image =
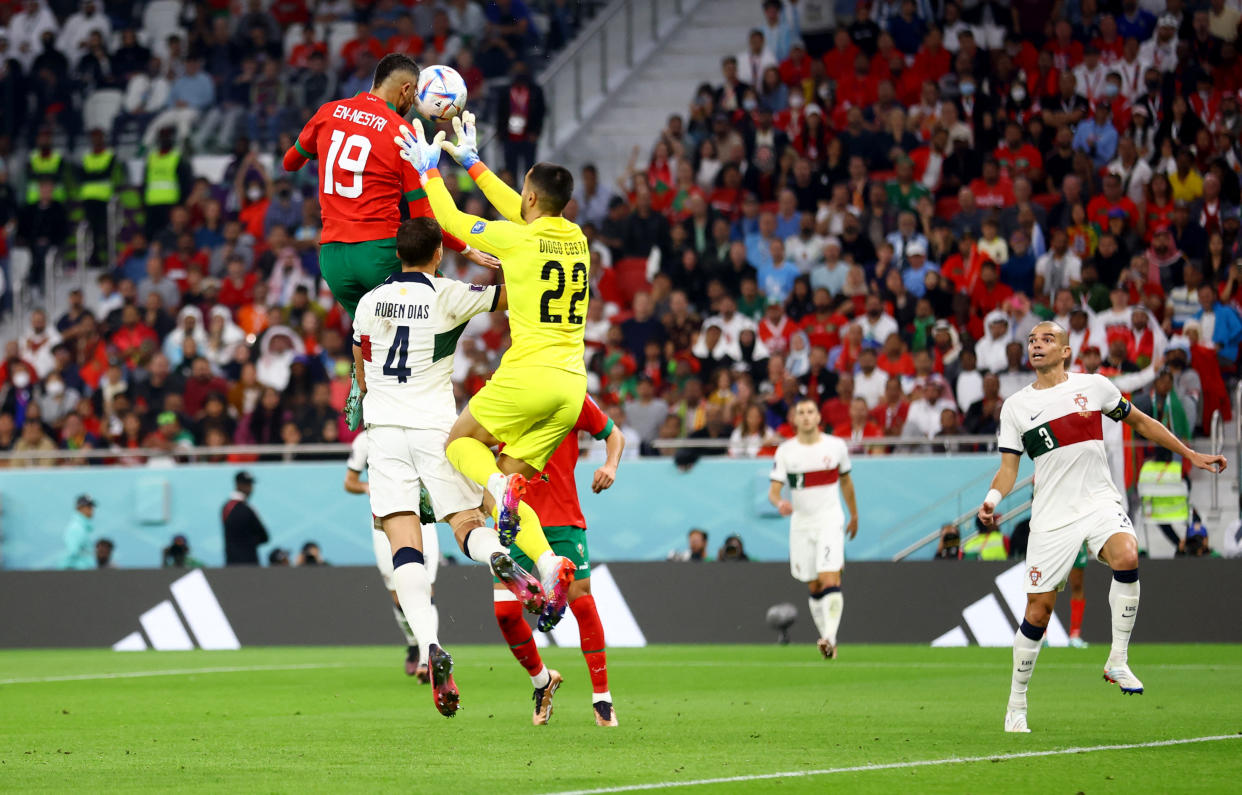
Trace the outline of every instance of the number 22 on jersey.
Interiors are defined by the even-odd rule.
[[[551,260],[543,265],[540,279],[551,286],[544,291],[540,303],[540,322],[547,324],[560,324],[567,321],[570,325],[583,325],[586,316],[580,310],[580,304],[586,297],[588,288],[587,273],[587,266],[581,262],[573,263],[566,273],[566,266],[560,262]],[[553,302],[562,303],[568,286],[570,293],[566,316],[553,311]]]
[[[342,130],[332,130],[329,150],[324,162],[324,171],[322,179],[322,193],[326,195],[338,195],[344,198],[358,198],[363,192],[363,172],[372,147],[371,140],[360,134],[345,135]],[[337,180],[337,171],[353,175],[353,181],[347,184]]]

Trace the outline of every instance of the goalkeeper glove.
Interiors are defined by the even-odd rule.
[[[393,139],[400,151],[400,156],[411,164],[420,176],[425,176],[426,172],[437,167],[441,151],[441,144],[445,136],[444,132],[438,132],[432,141],[427,140],[420,121],[412,121],[413,131],[404,125],[399,128],[400,134]]]
[[[456,145],[444,140],[441,144],[442,149],[447,152],[464,168],[468,169],[480,161],[477,144],[477,131],[474,114],[466,110],[462,115],[453,117],[452,123],[457,139]]]

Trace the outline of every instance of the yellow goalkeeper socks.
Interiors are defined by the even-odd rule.
[[[466,436],[450,442],[445,449],[446,456],[452,466],[469,479],[487,488],[490,476],[500,473],[493,452],[481,441]]]
[[[552,554],[552,550],[543,531],[541,523],[535,511],[526,502],[521,502],[518,509],[519,523],[519,530],[514,540],[514,544],[533,561],[538,564],[545,554]],[[499,508],[495,507],[492,513],[493,518],[498,520]]]

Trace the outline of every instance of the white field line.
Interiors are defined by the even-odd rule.
[[[281,665],[234,666],[84,674],[0,679],[0,686],[7,685],[195,675],[202,674],[313,670],[344,668],[389,668],[389,663],[346,663],[336,662]],[[683,662],[631,660],[614,662],[614,667],[627,668],[651,667],[684,668],[720,667],[725,668],[752,667],[775,668],[821,668],[827,670],[839,667],[852,671],[854,666],[814,662],[780,661],[767,662],[747,661],[687,661]],[[929,670],[941,669],[956,670],[972,669],[985,670],[994,669],[998,665],[991,663],[939,663],[915,662],[907,663],[871,661],[859,664],[868,668],[916,669]],[[1242,664],[1152,664],[1143,669],[1204,671],[1242,668]],[[1065,663],[1045,662],[1039,665],[1040,669],[1090,669],[1102,667],[1091,663]],[[492,667],[492,662],[463,660],[454,662],[457,667]]]
[[[121,679],[205,674],[308,670],[346,667],[344,663],[312,663],[308,664],[244,666],[237,666],[121,672],[4,679],[0,679],[0,685]]]
[[[949,757],[937,759],[862,765],[801,771],[794,771],[681,781],[670,781],[602,788],[557,792],[552,795],[592,795],[695,786],[829,775],[843,773],[865,772],[985,762],[992,762],[1098,752],[1152,748],[1241,739],[1242,735],[1230,734],[1137,743],[1093,746],[968,757]]]

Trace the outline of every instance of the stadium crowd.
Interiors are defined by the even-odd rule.
[[[1238,237],[1242,128],[1238,0],[1147,0],[756,2],[755,30],[722,60],[720,81],[699,86],[686,113],[670,116],[649,151],[637,148],[615,187],[583,167],[570,211],[591,239],[593,295],[585,325],[592,391],[643,454],[675,454],[658,440],[705,439],[740,457],[768,453],[791,432],[789,409],[804,394],[820,403],[826,428],[850,439],[856,451],[884,452],[862,439],[903,435],[942,450],[959,449],[952,436],[995,433],[1001,402],[1032,378],[1024,360],[1025,333],[1041,318],[1056,318],[1070,330],[1076,368],[1148,375],[1140,395],[1152,413],[1184,437],[1228,414],[1242,334],[1242,253]],[[90,186],[120,189],[125,178],[87,158],[116,144],[135,114],[142,117],[147,166],[135,212],[126,216],[116,267],[101,270],[98,302],[76,293],[63,317],[33,311],[24,335],[6,344],[0,370],[0,450],[114,448],[118,463],[142,463],[124,450],[155,447],[176,459],[203,445],[332,442],[348,438],[339,411],[349,386],[347,321],[318,278],[314,168],[288,176],[269,173],[257,152],[282,151],[318,102],[366,88],[375,55],[404,46],[422,62],[449,60],[471,84],[500,79],[496,116],[513,162],[538,137],[541,98],[527,63],[573,33],[572,3],[548,2],[541,31],[521,0],[403,4],[250,0],[230,16],[227,1],[176,4],[184,31],[173,37],[136,36],[128,4],[86,0],[39,36],[13,18],[0,42],[0,104],[29,92],[21,118],[0,107],[8,173],[25,173],[20,197],[0,176],[0,223],[37,256],[63,244],[73,212],[92,218]],[[90,151],[79,167],[68,165],[90,79],[107,79],[145,97],[164,80],[180,99],[121,111],[112,130],[90,130]],[[454,381],[463,400],[483,385],[507,344],[503,315],[473,320],[459,346]],[[182,153],[216,146],[234,152],[221,185],[194,178]],[[356,34],[334,53],[316,35],[352,14]],[[446,256],[445,275],[479,282],[492,274]],[[101,78],[91,59],[116,30],[120,37]],[[36,19],[49,5],[32,0],[0,7]],[[54,64],[66,65],[60,98],[45,95]],[[313,19],[298,45],[278,35]],[[479,196],[461,195],[468,212],[487,214]],[[78,30],[82,55],[60,51]],[[25,140],[32,146],[25,161],[9,156]],[[93,18],[112,26],[96,39]]]

